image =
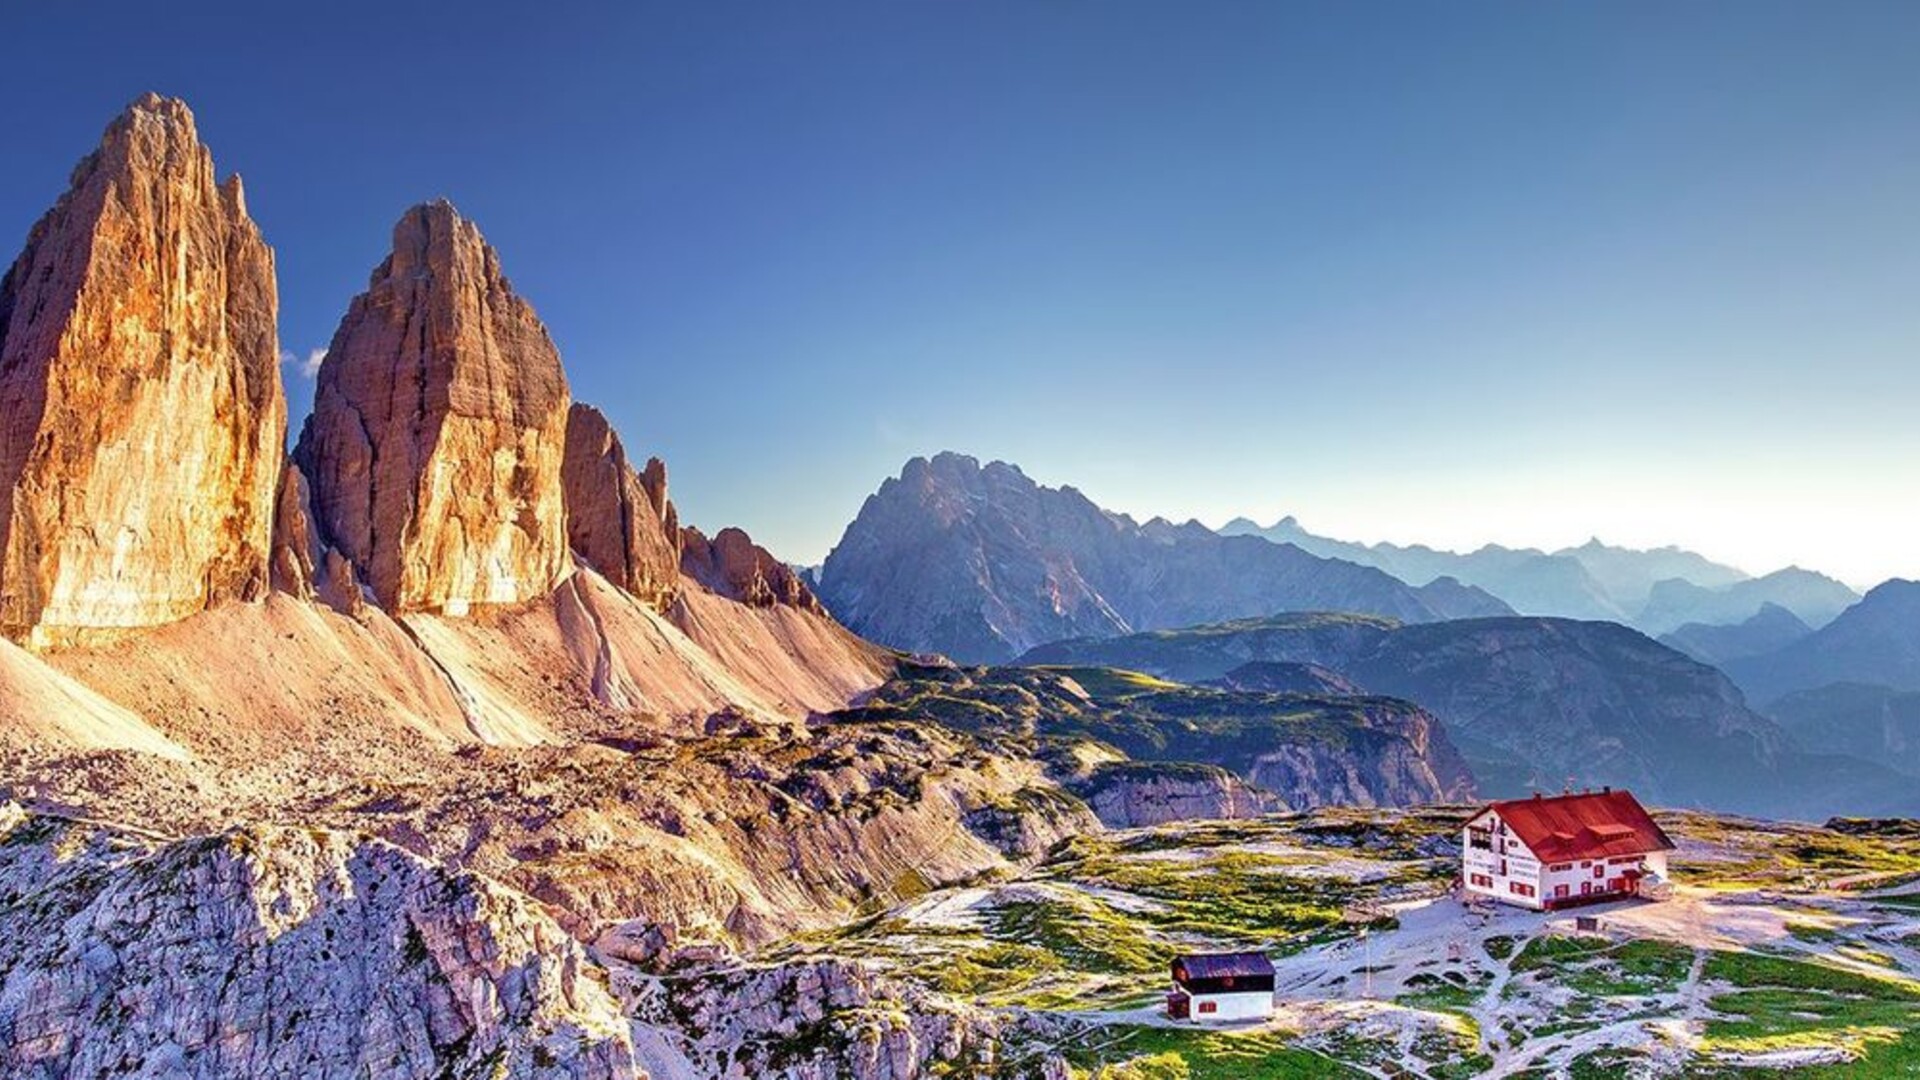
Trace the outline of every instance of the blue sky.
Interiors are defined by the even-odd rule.
[[[1863,584],[1920,571],[1920,6],[1916,4],[897,3],[558,6],[535,17],[505,5],[66,5],[0,14],[0,92],[9,105],[0,193],[0,244],[14,250],[110,116],[145,89],[187,98],[223,172],[237,170],[279,260],[283,347],[299,355],[324,346],[406,205],[445,194],[480,224],[561,345],[576,396],[607,409],[635,453],[665,456],[684,518],[708,528],[740,523],[786,558],[818,560],[871,489],[909,456],[947,448],[1009,460],[1119,510],[1209,521],[1292,513],[1325,534],[1439,543],[1680,543],[1761,572],[1793,561]],[[303,415],[313,384],[289,368],[289,396]]]

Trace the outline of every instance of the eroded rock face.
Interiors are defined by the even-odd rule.
[[[270,564],[270,582],[275,589],[306,599],[313,596],[317,570],[324,556],[317,549],[309,510],[311,495],[304,474],[290,460],[284,468],[276,503]]]
[[[644,473],[633,470],[618,435],[598,409],[576,402],[569,413],[563,471],[569,538],[574,553],[613,583],[643,600],[657,611],[666,612],[677,594],[680,575],[681,539],[676,513],[667,497],[665,465],[657,458],[649,460]]]
[[[1087,777],[1070,785],[1073,791],[1082,797],[1106,827],[1122,829],[1146,827],[1187,820],[1222,820],[1255,817],[1287,808],[1277,796],[1248,784],[1222,767],[1195,764],[1125,761],[1094,769]]]
[[[500,1075],[629,1080],[640,1075],[618,1005],[587,973],[586,955],[532,900],[475,875],[457,874],[381,842],[309,829],[257,827],[165,845],[88,825],[16,814],[0,818],[0,892],[29,899],[0,912],[0,1075],[88,1078],[126,1075],[397,1078]]]
[[[286,419],[275,326],[277,303],[273,256],[247,212],[238,176],[219,184],[186,105],[149,94],[111,123],[98,149],[75,168],[69,192],[31,230],[26,248],[0,287],[0,632],[36,644],[59,643],[96,631],[159,625],[185,617],[224,597],[254,595],[264,588]]]
[[[493,248],[444,200],[410,209],[394,227],[392,253],[373,273],[369,289],[352,301],[319,371],[314,410],[302,432],[295,456],[312,484],[314,512],[321,538],[355,567],[356,575],[390,612],[436,611],[459,616],[476,604],[514,604],[547,594],[570,567],[561,472],[570,398],[557,350],[530,305],[512,291]]]
[[[688,527],[682,530],[682,571],[719,595],[751,605],[764,607],[780,604],[824,615],[824,609],[797,572],[758,545],[741,529],[731,527],[723,529],[710,540],[696,528]]]

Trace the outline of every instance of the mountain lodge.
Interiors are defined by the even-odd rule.
[[[1210,953],[1177,956],[1171,963],[1171,975],[1174,987],[1166,996],[1167,1015],[1172,1019],[1202,1022],[1265,1019],[1272,1015],[1274,1006],[1275,970],[1269,958],[1262,952]]]
[[[1667,855],[1675,846],[1629,791],[1603,790],[1494,802],[1478,812],[1463,825],[1461,881],[1465,891],[1534,910],[1549,910],[1646,894],[1667,881]]]

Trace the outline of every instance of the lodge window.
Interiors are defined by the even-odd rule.
[[[1605,876],[1605,865],[1597,865],[1593,867],[1593,877],[1597,879]]]
[[[1474,886],[1486,888],[1491,888],[1493,884],[1492,877],[1483,874],[1475,873],[1469,875],[1469,880]]]
[[[1563,898],[1569,896],[1569,887],[1565,884],[1561,884],[1554,887],[1554,896],[1557,898]]]
[[[1204,1001],[1197,1004],[1197,1012],[1205,1014],[1217,1012],[1217,1003],[1209,1001]]]
[[[1560,872],[1569,870],[1573,867],[1571,863],[1560,863],[1551,865],[1548,869],[1552,872]]]
[[[1468,847],[1487,851],[1492,849],[1491,835],[1487,830],[1475,828],[1468,830]]]
[[[1532,886],[1518,882],[1511,882],[1509,885],[1510,891],[1515,895],[1526,897],[1531,897],[1535,895],[1535,890]]]

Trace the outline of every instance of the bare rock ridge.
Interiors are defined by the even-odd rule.
[[[575,402],[569,415],[562,473],[568,519],[568,535],[574,554],[612,582],[662,613],[670,608],[677,594],[680,575],[681,535],[676,512],[667,497],[665,465],[657,458],[649,460],[644,473],[636,472],[628,461],[623,444],[602,413],[589,406]]]
[[[782,605],[824,615],[824,609],[797,572],[751,540],[743,530],[731,527],[723,529],[710,540],[696,528],[688,527],[682,530],[682,570],[686,575],[720,595],[756,607]]]
[[[107,128],[99,147],[74,169],[70,189],[30,232],[26,248],[0,284],[0,607],[0,632],[35,645],[55,644],[98,631],[154,626],[183,618],[222,598],[258,595],[267,585],[270,535],[283,454],[287,410],[278,369],[274,257],[247,213],[239,178],[217,184],[212,160],[184,103],[149,94],[135,102]]]
[[[323,540],[342,554],[389,612],[431,611],[460,616],[477,604],[513,604],[547,595],[570,568],[561,477],[570,400],[558,352],[530,305],[512,290],[493,248],[444,200],[406,211],[393,230],[393,253],[374,270],[368,290],[353,300],[319,370],[314,409],[302,432],[295,456],[312,486],[315,520]]]

